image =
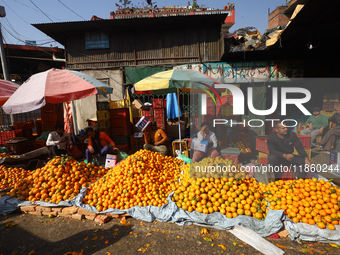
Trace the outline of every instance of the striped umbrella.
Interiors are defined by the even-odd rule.
[[[112,93],[113,88],[90,76],[80,72],[68,70],[50,69],[50,70],[32,75],[29,79],[16,90],[3,106],[4,111],[9,114],[14,114],[32,111],[41,108],[47,103],[51,103],[55,104],[79,99],[94,95],[98,93],[101,94],[108,94]]]
[[[200,91],[209,94],[214,99],[210,91],[217,94],[216,90],[214,88],[214,84],[222,84],[222,83],[200,72],[189,69],[175,69],[171,70],[160,72],[150,76],[134,84],[135,91],[147,91],[152,90],[154,94],[159,94],[176,93],[178,90],[195,92]]]
[[[19,87],[19,85],[10,81],[4,80],[0,80],[0,106],[2,106],[10,97]]]
[[[152,75],[134,84],[135,91],[147,91],[152,90],[154,94],[158,94],[177,93],[177,97],[179,97],[179,90],[193,92],[203,92],[209,94],[216,104],[214,97],[210,91],[217,95],[218,93],[214,88],[214,84],[222,84],[222,83],[200,72],[189,69],[174,69],[172,70],[164,71]],[[181,140],[181,136],[180,121],[179,122],[179,140]],[[178,101],[178,112],[180,112],[179,99]],[[220,101],[221,105],[222,105],[221,99],[218,97]]]

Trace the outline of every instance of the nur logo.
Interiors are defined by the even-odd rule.
[[[281,87],[281,115],[285,116],[287,114],[286,110],[286,106],[290,104],[295,106],[305,115],[311,115],[311,113],[302,105],[307,102],[311,99],[311,95],[310,91],[304,88],[290,87]],[[215,89],[228,89],[231,91],[233,99],[233,115],[245,115],[244,104],[245,98],[243,93],[241,89],[235,85],[225,84],[215,84],[215,88],[208,85],[201,83],[208,87],[212,91],[213,91],[222,106],[222,101],[220,97]],[[250,112],[256,115],[262,116],[269,115],[275,112],[277,108],[278,104],[278,87],[272,87],[272,105],[270,109],[264,110],[259,110],[254,108],[253,101],[253,88],[248,86],[247,91],[247,102],[248,108]],[[216,106],[216,101],[212,94],[206,89],[201,89],[207,93],[202,95],[201,109],[202,115],[207,115],[207,95],[211,96]],[[299,93],[304,94],[304,98],[287,98],[288,93]]]

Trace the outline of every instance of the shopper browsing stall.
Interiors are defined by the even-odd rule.
[[[197,133],[197,137],[198,141],[206,141],[208,144],[206,153],[196,150],[194,151],[192,160],[194,161],[192,162],[197,162],[201,160],[204,156],[209,156],[213,158],[219,156],[219,152],[217,150],[218,145],[216,135],[211,131],[210,131],[208,123],[204,122],[201,125],[201,130]]]
[[[85,152],[87,161],[89,163],[91,162],[93,158],[95,158],[97,162],[97,157],[106,156],[110,149],[109,143],[113,148],[113,149],[118,151],[119,150],[115,145],[115,144],[112,140],[107,134],[103,132],[99,132],[98,130],[94,130],[93,128],[88,128],[85,130],[85,134],[89,137],[88,147]]]
[[[291,170],[297,170],[299,178],[304,178],[308,172],[303,170],[305,170],[305,165],[310,165],[310,161],[306,152],[303,147],[302,143],[295,133],[288,131],[287,127],[279,122],[275,122],[274,127],[275,132],[271,133],[268,137],[267,144],[269,152],[268,159],[268,164],[272,166],[289,166],[294,168]],[[294,149],[295,148],[300,155],[293,155]],[[277,177],[281,176],[280,172],[276,173]]]
[[[49,148],[49,153],[48,151],[49,158],[53,158],[53,157],[62,155],[67,153],[67,146],[70,146],[71,151],[73,148],[73,144],[70,136],[68,133],[64,132],[64,129],[63,124],[59,123],[55,125],[55,131],[52,131],[49,135],[47,139],[46,144]]]
[[[165,156],[167,155],[167,149],[166,145],[168,141],[168,137],[164,131],[163,130],[163,129],[158,128],[156,122],[152,121],[149,125],[143,132],[145,143],[143,147],[144,149],[149,150],[153,152],[157,152]]]

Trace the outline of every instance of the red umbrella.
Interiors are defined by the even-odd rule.
[[[2,107],[7,114],[15,114],[32,111],[41,108],[47,103],[51,103],[55,104],[80,99],[97,94],[107,94],[112,93],[112,87],[109,86],[90,76],[80,72],[69,70],[50,69],[44,72],[41,72],[33,75],[23,84],[13,94]]]
[[[2,106],[9,98],[19,87],[19,85],[10,81],[4,80],[0,80],[0,106]]]

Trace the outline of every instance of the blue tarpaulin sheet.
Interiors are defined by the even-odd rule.
[[[20,206],[26,206],[34,204],[47,207],[58,206],[71,206],[71,205],[85,209],[85,210],[100,214],[107,214],[105,213],[118,214],[129,213],[134,218],[149,222],[157,221],[164,222],[172,222],[182,226],[191,225],[193,224],[205,227],[209,227],[224,230],[230,229],[236,225],[241,225],[254,231],[261,236],[265,237],[278,232],[282,228],[283,224],[282,219],[283,215],[283,211],[278,211],[270,210],[264,221],[259,220],[252,217],[241,215],[235,218],[230,219],[220,213],[216,212],[211,214],[198,213],[197,211],[191,212],[185,211],[178,207],[171,199],[172,193],[167,199],[169,202],[161,207],[151,206],[142,207],[138,206],[135,206],[127,210],[109,209],[104,212],[98,212],[96,208],[87,204],[83,204],[82,200],[86,193],[86,188],[82,188],[81,193],[73,199],[69,201],[64,201],[58,204],[47,203],[38,201],[33,203],[26,201],[22,202],[15,198],[11,198],[7,196],[0,198],[0,214],[7,214],[13,212]]]
[[[180,114],[178,112],[178,105],[177,94],[175,93],[170,93],[168,94],[167,95],[166,101],[167,105],[167,118],[173,119],[178,118],[179,115],[182,116],[181,111],[179,108]]]

